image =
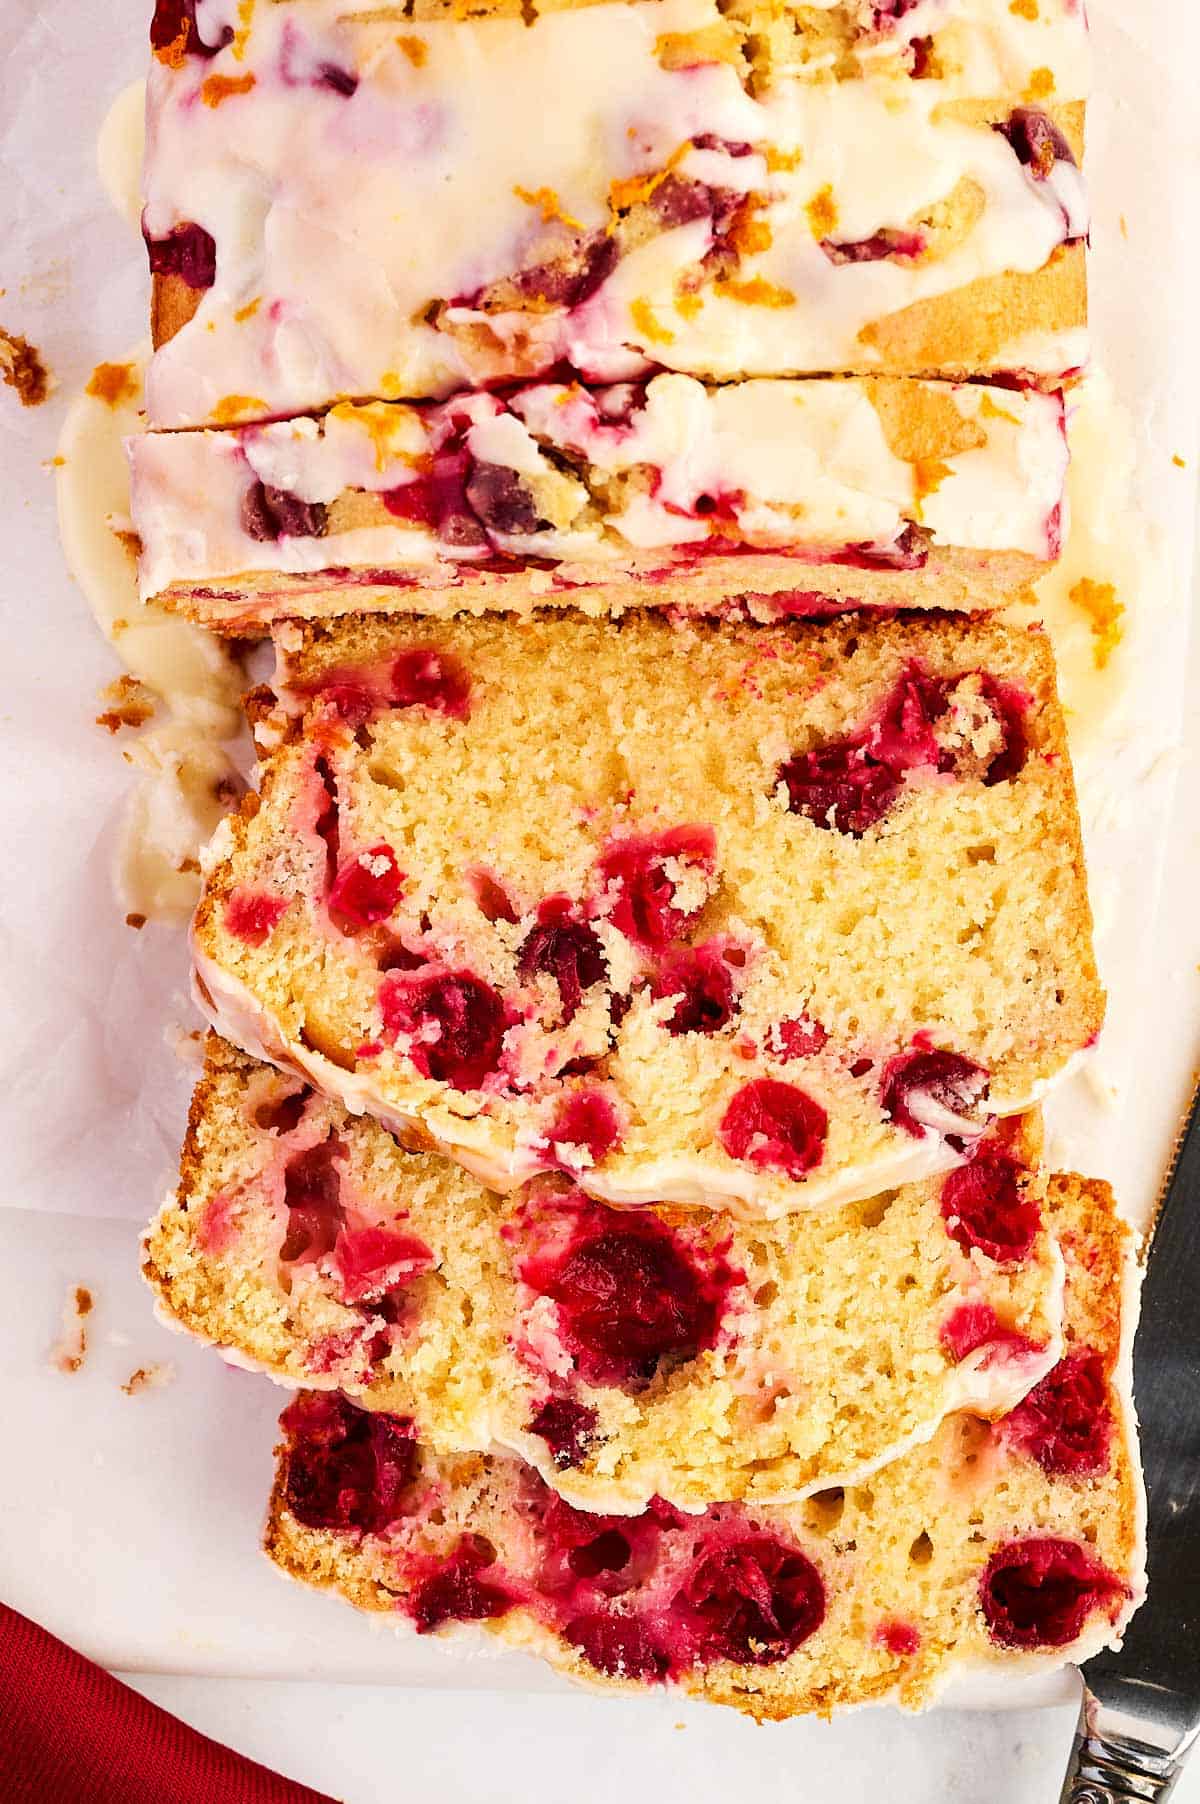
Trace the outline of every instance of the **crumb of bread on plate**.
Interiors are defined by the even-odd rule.
[[[88,1348],[86,1321],[94,1308],[94,1299],[90,1289],[82,1285],[76,1285],[71,1288],[63,1307],[61,1336],[50,1351],[50,1361],[54,1368],[65,1374],[72,1374],[80,1370],[85,1360]]]

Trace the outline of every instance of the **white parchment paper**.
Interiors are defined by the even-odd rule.
[[[0,1311],[0,1399],[21,1484],[0,1487],[0,1594],[111,1665],[462,1683],[458,1650],[366,1633],[333,1604],[267,1583],[254,1549],[277,1393],[166,1336],[135,1280],[135,1224],[148,1218],[171,1178],[193,1073],[176,1051],[177,1030],[194,1028],[179,928],[125,926],[110,880],[131,775],[122,744],[94,725],[101,689],[120,668],[67,573],[58,545],[51,469],[67,402],[101,360],[119,358],[144,335],[147,281],[141,245],[104,196],[95,171],[95,141],[111,99],[144,69],[145,6],[100,9],[84,0],[0,0],[5,50],[0,63],[0,326],[37,344],[56,382],[49,402],[29,411],[0,388],[5,527],[0,562],[4,679],[0,718],[0,1174],[5,1280],[23,1307]],[[1095,203],[1092,311],[1097,352],[1133,425],[1100,433],[1111,462],[1132,453],[1145,525],[1124,552],[1154,576],[1128,617],[1120,700],[1101,731],[1080,734],[1077,764],[1110,1019],[1090,1069],[1054,1100],[1051,1150],[1061,1162],[1113,1180],[1134,1219],[1144,1219],[1159,1185],[1200,1043],[1200,830],[1186,748],[1197,709],[1184,710],[1196,494],[1198,364],[1196,216],[1200,114],[1193,101],[1200,35],[1194,11],[1160,0],[1092,0],[1100,90],[1089,113],[1089,170]],[[102,1350],[81,1381],[50,1373],[46,1358],[65,1285],[96,1285]],[[132,1400],[119,1391],[124,1364],[177,1358],[177,1386]],[[534,1669],[511,1659],[487,1662],[485,1682],[527,1687]]]

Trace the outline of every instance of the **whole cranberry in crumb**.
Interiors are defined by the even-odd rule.
[[[880,1095],[883,1112],[901,1129],[919,1139],[927,1131],[936,1132],[951,1142],[978,1134],[987,1117],[982,1107],[989,1093],[989,1079],[986,1070],[965,1057],[945,1050],[918,1050],[890,1059],[883,1070]]]
[[[980,1581],[980,1605],[992,1640],[1010,1648],[1065,1647],[1078,1638],[1089,1615],[1098,1609],[1114,1616],[1128,1589],[1082,1545],[1071,1540],[1049,1537],[1033,1537],[1004,1544],[992,1554]]]
[[[287,1506],[297,1521],[311,1529],[380,1534],[403,1513],[404,1497],[416,1477],[417,1450],[409,1421],[359,1409],[338,1393],[312,1393],[297,1398],[280,1417],[287,1440],[284,1487]]]
[[[399,708],[421,706],[457,719],[466,719],[470,711],[471,680],[461,662],[452,654],[434,647],[422,647],[407,650],[399,654],[392,663],[387,682],[387,706]]]
[[[518,1601],[516,1593],[506,1584],[495,1563],[495,1551],[481,1536],[467,1535],[462,1538],[452,1555],[413,1587],[404,1606],[418,1633],[431,1633],[451,1622],[488,1620],[503,1615]]]
[[[796,1180],[819,1164],[823,1156],[828,1126],[826,1110],[797,1086],[764,1077],[746,1084],[734,1096],[723,1116],[717,1133],[721,1144],[730,1157],[763,1169],[777,1170]]]
[[[620,1142],[621,1130],[615,1107],[602,1091],[577,1090],[569,1094],[561,1101],[547,1135],[551,1152],[556,1162],[565,1169],[574,1170],[585,1164],[595,1167]]]
[[[817,1630],[825,1616],[825,1587],[816,1565],[800,1550],[766,1533],[752,1533],[720,1543],[699,1558],[673,1602],[695,1635],[698,1657],[706,1663],[723,1660],[754,1665],[772,1664],[785,1659]]]
[[[404,877],[392,848],[383,841],[360,852],[342,864],[332,885],[328,901],[330,913],[352,926],[368,926],[387,919],[394,913],[402,894]]]
[[[288,901],[284,898],[240,887],[230,892],[223,906],[223,920],[227,931],[234,937],[255,948],[263,945],[287,910]]]
[[[683,937],[697,918],[708,898],[715,866],[716,840],[712,827],[684,825],[653,835],[632,835],[611,842],[597,864],[601,882],[611,899],[611,921],[627,937],[650,950],[661,950],[672,940]]]
[[[690,1358],[715,1343],[732,1274],[719,1261],[706,1273],[680,1241],[657,1221],[635,1217],[595,1204],[564,1252],[525,1258],[519,1270],[524,1283],[557,1303],[559,1335],[586,1383],[634,1386],[653,1378],[663,1358]]]
[[[1079,1348],[1066,1355],[1003,1421],[1004,1438],[1032,1458],[1047,1473],[1056,1476],[1091,1476],[1105,1471],[1109,1463],[1113,1424],[1108,1380],[1103,1359],[1093,1348]]]
[[[652,1683],[663,1681],[670,1669],[669,1657],[657,1643],[649,1627],[641,1623],[636,1616],[620,1612],[615,1608],[598,1608],[568,1620],[563,1630],[564,1636],[597,1671],[614,1678]]]
[[[422,976],[394,970],[385,976],[378,992],[385,1033],[394,1040],[400,1033],[413,1036],[408,1055],[419,1072],[461,1090],[477,1089],[499,1064],[507,1022],[503,1000],[490,985],[468,972],[445,972]]]
[[[595,1442],[598,1423],[598,1412],[591,1406],[567,1397],[551,1396],[537,1406],[529,1422],[529,1429],[532,1434],[545,1441],[557,1470],[567,1470],[581,1465]]]
[[[1022,1181],[1028,1174],[1003,1148],[982,1146],[968,1163],[951,1172],[943,1181],[940,1202],[941,1213],[951,1237],[967,1251],[977,1249],[1000,1264],[1016,1264],[1029,1256],[1042,1223],[1037,1201],[1027,1193]]]
[[[737,999],[733,972],[718,945],[707,943],[693,948],[684,948],[666,956],[652,980],[651,991],[654,998],[677,997],[676,1005],[664,1025],[671,1034],[716,1033],[729,1024],[737,1011]]]
[[[601,942],[590,925],[573,913],[570,901],[565,897],[547,898],[539,907],[537,921],[520,945],[517,957],[518,976],[527,984],[540,975],[552,976],[558,987],[561,1025],[568,1025],[580,1008],[584,992],[607,979],[608,969]]]

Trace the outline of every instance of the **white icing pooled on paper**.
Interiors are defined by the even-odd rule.
[[[219,641],[210,634],[140,600],[131,545],[129,474],[124,445],[145,431],[141,389],[150,346],[142,344],[123,359],[132,375],[125,394],[112,405],[100,396],[81,394],[68,411],[59,441],[56,471],[60,539],[68,568],[86,598],[96,622],[130,673],[154,693],[167,715],[127,742],[129,760],[139,775],[127,805],[118,848],[115,885],[121,909],[149,920],[184,921],[194,906],[200,890],[198,855],[228,806],[240,779],[224,745],[241,729],[241,674]],[[125,88],[111,106],[98,135],[97,158],[99,177],[114,206],[136,227],[141,209],[137,193],[142,141],[142,82]]]
[[[655,44],[722,26],[714,0],[668,0],[549,13],[530,28],[510,18],[420,25],[374,14],[345,18],[338,0],[307,0],[304,7],[257,7],[244,40],[215,56],[154,65],[148,89],[147,228],[156,239],[191,221],[216,240],[216,285],[202,292],[197,313],[156,355],[150,378],[150,416],[159,426],[297,412],[342,397],[437,395],[488,377],[534,375],[565,358],[590,380],[621,380],[651,362],[716,378],[863,366],[877,356],[858,336],[869,323],[991,272],[1039,270],[1068,229],[1054,183],[1033,180],[999,131],[952,116],[948,101],[1023,95],[1036,67],[1049,71],[1056,98],[1079,98],[1087,80],[1082,9],[1046,5],[1052,28],[1021,19],[993,0],[981,31],[959,19],[949,41],[963,48],[943,79],[911,80],[897,57],[881,58],[869,78],[836,82],[790,76],[752,97],[729,62],[663,68]],[[764,197],[731,284],[703,279],[698,298],[680,292],[714,242],[713,218],[657,219],[590,296],[576,302],[485,312],[472,300],[485,286],[543,262],[582,234],[607,255],[610,188],[668,167],[712,187]],[[925,259],[831,262],[819,239],[854,242],[918,218],[967,183],[979,213],[960,241]],[[1038,370],[1066,367],[1058,333],[1045,334]],[[358,85],[347,95],[321,76],[330,68]],[[447,306],[438,325],[425,318],[432,302]]]
[[[818,560],[857,545],[891,546],[909,521],[929,528],[935,545],[1051,556],[1067,463],[1061,397],[966,384],[937,387],[983,442],[945,457],[931,490],[918,486],[918,468],[890,450],[869,382],[756,380],[711,391],[690,376],[662,375],[650,380],[643,402],[618,419],[608,417],[608,397],[556,384],[537,385],[501,398],[479,394],[423,410],[398,405],[339,406],[319,421],[307,418],[232,431],[142,435],[130,440],[134,516],[143,545],[141,578],[144,594],[253,571],[302,573],[358,565],[416,570],[489,556],[494,548],[606,570],[637,551],[684,550],[710,536],[703,508],[719,497],[729,512],[717,528],[724,538],[758,549],[805,550]],[[433,527],[400,519],[317,535],[288,533],[263,541],[246,530],[242,509],[255,480],[309,503],[330,503],[348,491],[389,492],[416,480],[455,420],[465,423],[464,444],[476,460],[515,470],[562,524],[527,533],[492,531],[490,544],[466,548],[439,541]],[[650,470],[654,480],[606,513],[584,508],[589,490],[546,458],[545,449],[586,461],[578,474],[599,487],[631,470]]]

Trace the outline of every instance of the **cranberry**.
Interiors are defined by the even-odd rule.
[[[766,1038],[767,1051],[781,1062],[788,1062],[812,1056],[823,1049],[830,1037],[824,1025],[804,1014],[777,1022],[769,1029]]]
[[[873,1638],[876,1643],[884,1647],[888,1652],[901,1657],[909,1656],[917,1652],[920,1645],[920,1634],[914,1625],[901,1621],[886,1621],[879,1624],[874,1632]]]
[[[919,1139],[929,1129],[944,1136],[951,1142],[978,1134],[980,1127],[980,1106],[989,1095],[988,1073],[972,1061],[951,1051],[919,1050],[892,1058],[885,1066],[881,1083],[881,1105],[884,1113],[902,1130]]]
[[[854,241],[840,241],[827,238],[820,241],[820,248],[829,261],[836,265],[879,261],[892,258],[917,259],[925,251],[927,241],[923,233],[889,228],[883,228],[865,239]]]
[[[398,1287],[434,1265],[434,1255],[417,1236],[372,1225],[352,1232],[343,1231],[338,1235],[333,1262],[341,1287],[343,1300],[350,1305],[367,1303]]]
[[[385,1531],[403,1512],[402,1499],[416,1476],[417,1448],[409,1421],[361,1410],[337,1393],[311,1393],[298,1398],[283,1413],[280,1423],[288,1439],[285,1473],[285,1494],[288,1507],[297,1521],[311,1529],[376,1534]]]
[[[470,679],[457,657],[433,647],[421,647],[402,652],[392,663],[388,680],[387,705],[398,708],[420,706],[460,719],[466,719],[470,711]]]
[[[703,901],[680,904],[676,897],[679,880],[665,869],[669,862],[698,869],[709,880],[715,868],[716,839],[710,826],[684,825],[653,835],[634,835],[612,842],[599,861],[601,881],[614,897],[611,912],[612,923],[629,938],[651,949],[663,949],[672,939],[681,938],[701,913]]]
[[[650,204],[664,227],[677,227],[697,219],[712,217],[714,210],[714,200],[710,189],[703,184],[671,172],[657,185],[650,198]]]
[[[584,921],[573,915],[567,897],[551,897],[542,902],[538,908],[536,924],[522,942],[517,955],[518,974],[523,982],[529,983],[540,974],[554,978],[559,991],[561,1024],[568,1025],[578,1011],[584,992],[607,978],[608,972],[602,945],[595,931]]]
[[[196,19],[196,0],[156,0],[150,31],[150,43],[155,52],[167,52],[161,60],[173,63],[177,56],[187,54],[210,58],[231,41],[235,34],[231,24],[223,27],[217,43],[207,45],[200,36]]]
[[[1049,1475],[1093,1476],[1107,1470],[1113,1426],[1104,1361],[1096,1351],[1082,1347],[1066,1355],[1004,1420],[1005,1437],[1035,1460]]]
[[[536,1407],[529,1424],[530,1432],[546,1442],[556,1468],[566,1470],[581,1465],[595,1442],[599,1416],[594,1408],[566,1397],[551,1396]]]
[[[378,992],[385,1033],[393,1039],[402,1033],[414,1036],[408,1055],[421,1074],[463,1090],[478,1088],[499,1063],[506,1024],[503,1000],[489,984],[467,972],[449,972],[420,976],[394,971],[385,977]]]
[[[786,785],[789,812],[803,816],[820,828],[835,827],[839,832],[859,838],[888,814],[901,791],[901,777],[870,758],[862,745],[849,742],[799,754],[779,766],[778,779]]]
[[[309,503],[284,490],[255,481],[242,498],[240,517],[242,531],[258,542],[273,542],[282,537],[323,537],[327,529],[328,510],[325,504],[319,502]]]
[[[786,786],[790,811],[804,816],[816,824],[858,837],[884,818],[900,795],[905,772],[926,768],[948,773],[955,769],[955,757],[939,745],[933,727],[950,709],[949,694],[960,678],[934,679],[912,664],[895,685],[875,719],[863,730],[840,741],[795,756],[780,766],[776,778]],[[984,673],[978,673],[981,695],[1002,725],[1002,744],[981,775],[987,786],[1017,775],[1027,756],[1027,740],[1021,717],[1027,699]]]
[[[1040,1228],[1040,1211],[1036,1200],[1026,1194],[1021,1185],[1022,1167],[1000,1147],[982,1146],[971,1162],[950,1173],[942,1184],[941,1211],[951,1237],[967,1251],[976,1248],[1000,1264],[1016,1263],[1028,1257]]]
[[[394,912],[402,893],[403,877],[391,846],[382,842],[361,852],[341,866],[331,888],[328,904],[330,913],[353,925],[368,926],[386,919]]]
[[[330,62],[323,62],[320,67],[317,85],[327,87],[343,97],[350,98],[356,93],[359,77],[354,73]]]
[[[145,234],[150,270],[153,275],[178,276],[190,289],[203,290],[212,287],[216,279],[216,244],[210,233],[192,221],[175,226],[167,237],[152,238]]]
[[[227,931],[236,938],[253,947],[261,947],[286,912],[289,902],[284,898],[239,887],[230,892],[224,902],[223,919]]]
[[[475,463],[466,485],[466,498],[477,516],[490,531],[502,534],[529,534],[544,528],[550,523],[539,516],[532,494],[517,471],[508,466],[481,461]]]
[[[716,945],[708,943],[693,948],[678,951],[663,961],[652,983],[652,994],[657,998],[678,997],[678,1003],[664,1024],[672,1035],[699,1033],[708,1034],[718,1032],[732,1020],[737,1010],[734,979],[729,965]]]
[[[724,1296],[732,1275],[722,1265],[706,1274],[671,1233],[651,1217],[630,1217],[597,1204],[565,1251],[525,1258],[520,1275],[526,1284],[558,1305],[559,1334],[586,1383],[635,1386],[654,1377],[663,1358],[689,1359],[715,1343],[722,1319]]]
[[[989,787],[1016,777],[1025,764],[1028,754],[1028,737],[1023,717],[1031,704],[1029,696],[1013,685],[1000,683],[985,673],[981,677],[981,693],[1001,722],[1003,730],[1002,745],[982,775],[982,782]]]
[[[1052,1537],[1034,1537],[1008,1543],[995,1551],[983,1572],[980,1588],[981,1607],[991,1638],[1002,1646],[1019,1648],[1064,1647],[1078,1637],[1089,1614],[1100,1607],[1112,1614],[1127,1588],[1080,1543]]]
[[[669,1671],[669,1658],[656,1643],[649,1629],[641,1624],[636,1617],[598,1609],[575,1617],[567,1622],[563,1631],[565,1637],[596,1670],[614,1678],[659,1683]]]
[[[317,695],[323,705],[331,708],[354,729],[365,725],[376,712],[378,704],[370,688],[364,683],[356,681],[353,676],[334,673],[314,689],[301,692]]]
[[[334,1162],[344,1156],[344,1150],[332,1134],[325,1141],[292,1156],[286,1164],[284,1174],[284,1202],[288,1215],[288,1227],[279,1257],[286,1263],[314,1260],[332,1251],[346,1219],[340,1203],[340,1177]]]
[[[313,1094],[312,1089],[306,1086],[301,1089],[267,1101],[259,1105],[254,1114],[254,1124],[262,1130],[281,1136],[287,1135],[297,1127]]]
[[[825,1109],[798,1087],[772,1078],[756,1079],[739,1089],[726,1109],[718,1130],[719,1140],[729,1156],[760,1168],[780,1171],[797,1180],[822,1161],[829,1122]]]
[[[511,924],[517,922],[520,917],[520,911],[505,887],[493,874],[483,867],[478,867],[469,873],[469,882],[480,912],[489,922],[504,921]]]
[[[416,478],[394,488],[380,492],[380,497],[386,509],[392,516],[432,528],[436,527],[437,517],[432,486],[428,479]]]
[[[575,1149],[585,1149],[592,1167],[603,1160],[621,1139],[620,1123],[614,1105],[602,1091],[576,1090],[561,1102],[547,1136],[553,1154],[562,1168],[571,1170],[578,1162]]]
[[[989,1366],[995,1358],[1018,1357],[1040,1351],[1031,1340],[1017,1331],[1003,1326],[991,1305],[983,1302],[962,1303],[953,1310],[942,1325],[939,1337],[942,1346],[949,1358],[958,1363],[984,1345],[994,1350],[983,1363]]]
[[[437,1569],[415,1586],[406,1601],[406,1608],[419,1634],[430,1633],[453,1621],[475,1621],[495,1618],[504,1614],[519,1600],[504,1583],[486,1579],[481,1575],[495,1564],[494,1550],[477,1536],[464,1536],[450,1557]]]
[[[577,307],[590,298],[608,278],[618,261],[619,251],[616,238],[604,232],[578,248],[569,256],[532,267],[516,275],[515,285],[522,295],[532,300],[568,308]]]
[[[708,1662],[726,1659],[740,1664],[767,1665],[785,1659],[817,1630],[825,1616],[825,1589],[819,1570],[801,1551],[769,1535],[755,1532],[717,1546],[701,1556],[674,1600],[695,1634],[699,1659]]]
[[[1016,108],[1007,120],[992,127],[1007,140],[1023,167],[1027,167],[1035,180],[1044,181],[1050,176],[1056,162],[1065,162],[1074,166],[1075,159],[1068,141],[1049,117],[1040,108]]]

